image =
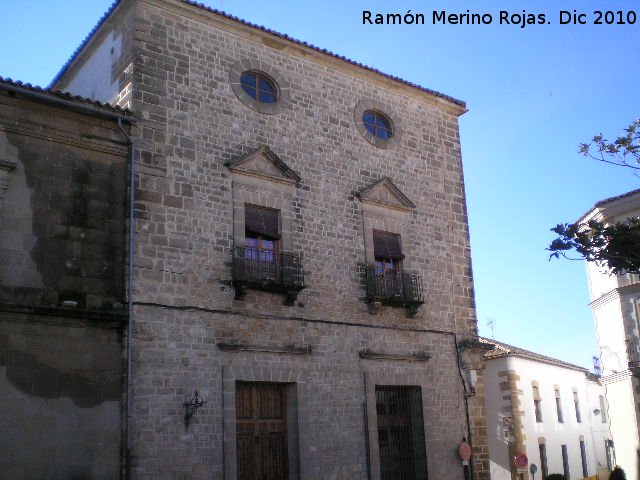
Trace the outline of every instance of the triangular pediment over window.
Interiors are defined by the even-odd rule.
[[[415,208],[415,204],[409,200],[395,184],[387,176],[360,191],[360,199],[366,203],[370,203],[389,208],[405,211],[409,211]]]
[[[294,184],[302,180],[291,168],[266,146],[263,146],[245,155],[225,164],[232,172],[260,178],[282,183]]]

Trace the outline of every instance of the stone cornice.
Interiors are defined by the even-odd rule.
[[[370,350],[367,349],[359,351],[360,358],[365,359],[385,360],[402,361],[409,361],[413,362],[418,361],[422,362],[427,361],[431,358],[431,356],[423,352],[415,354],[394,354],[378,352],[374,352]]]
[[[121,138],[117,140],[106,137],[98,137],[80,136],[76,132],[58,129],[49,124],[45,130],[39,125],[32,122],[6,122],[0,117],[0,130],[5,132],[43,140],[82,148],[125,157],[127,154],[127,146]],[[0,164],[0,169],[11,171],[2,165]],[[47,115],[47,111],[39,110],[43,115]],[[0,163],[5,159],[0,158]],[[3,104],[0,98],[0,106]],[[94,125],[101,125],[99,122]]]
[[[217,346],[221,351],[231,352],[245,351],[267,353],[275,353],[299,355],[310,355],[312,352],[312,348],[310,345],[306,344],[302,346],[293,345],[273,346],[250,344],[244,344],[232,342],[230,343],[218,343]]]

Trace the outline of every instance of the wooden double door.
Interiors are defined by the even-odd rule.
[[[236,436],[237,458],[237,479],[242,480],[288,480],[287,412],[286,391],[286,384],[262,382],[236,382]]]

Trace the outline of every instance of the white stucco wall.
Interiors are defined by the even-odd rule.
[[[626,336],[620,302],[618,298],[614,298],[610,301],[600,303],[593,308],[593,313],[597,339],[600,352],[602,375],[605,376],[626,370],[628,366],[625,340]]]
[[[490,456],[491,479],[496,480],[511,480],[510,463],[504,417],[509,415],[503,408],[510,404],[503,398],[508,393],[500,389],[500,382],[506,381],[506,376],[499,376],[499,371],[514,370],[519,377],[517,386],[520,391],[521,409],[524,413],[522,421],[525,438],[526,451],[530,464],[535,463],[538,467],[536,478],[541,478],[539,447],[539,439],[544,439],[546,445],[548,468],[549,473],[563,473],[561,445],[567,445],[571,480],[583,478],[580,444],[581,436],[585,441],[588,475],[595,475],[599,466],[606,465],[605,439],[609,438],[608,424],[602,424],[601,417],[593,414],[599,395],[604,395],[603,387],[587,379],[584,371],[571,369],[512,356],[489,360],[485,374]],[[537,423],[535,419],[532,384],[538,381],[543,422]],[[558,423],[556,411],[554,386],[559,386],[564,422]],[[581,422],[577,422],[573,398],[574,387],[578,393]]]
[[[609,410],[608,405],[605,399],[605,411],[604,416],[601,411],[596,414],[594,410],[601,410],[600,396],[606,397],[606,387],[591,381],[586,381],[586,392],[587,404],[584,409],[589,415],[590,423],[591,421],[590,429],[593,433],[591,443],[587,442],[587,447],[588,455],[595,459],[596,472],[592,471],[590,466],[590,475],[607,468],[606,456],[605,439],[610,439],[614,437],[610,429]]]
[[[113,78],[113,68],[122,54],[122,36],[111,31],[96,48],[92,56],[88,58],[84,64],[79,68],[78,72],[66,86],[66,90],[76,95],[103,102],[114,103],[120,91],[120,87],[118,79]]]
[[[608,406],[608,414],[611,427],[612,437],[615,443],[615,463],[621,466],[624,470],[628,479],[637,479],[639,474],[638,463],[638,449],[640,445],[638,435],[638,430],[636,410],[636,405],[634,401],[633,389],[637,386],[638,382],[628,375],[624,378],[613,382],[606,385],[606,395]]]
[[[638,457],[640,444],[638,430],[638,380],[634,378],[629,368],[629,361],[640,360],[640,356],[627,356],[627,342],[637,351],[640,344],[639,335],[638,300],[640,296],[640,290],[637,286],[639,279],[638,275],[627,274],[618,276],[609,275],[607,270],[587,263],[587,272],[591,296],[591,304],[600,352],[603,380],[605,385],[608,410],[608,417],[615,446],[615,456],[612,460],[625,470],[627,478],[634,479],[639,478]],[[633,216],[640,216],[640,192],[605,203],[594,210],[586,217],[611,223]]]
[[[606,268],[596,265],[593,263],[586,263],[586,267],[591,301],[595,300],[599,298],[614,289],[618,286],[617,277],[618,276],[610,275]]]

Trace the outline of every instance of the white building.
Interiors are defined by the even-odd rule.
[[[640,374],[638,348],[640,314],[640,280],[638,275],[610,275],[608,271],[588,262],[587,269],[590,293],[590,304],[593,314],[601,358],[602,380],[609,407],[608,413],[611,423],[611,430],[615,446],[615,460],[625,471],[627,478],[639,478],[638,458],[639,450],[638,418],[640,398],[638,374]],[[640,190],[635,190],[625,194],[600,201],[579,220],[582,224],[593,220],[614,223],[633,216],[640,216]]]
[[[597,377],[584,368],[493,340],[483,339],[483,342],[495,345],[494,349],[486,354],[487,364],[485,372],[487,420],[488,426],[491,479],[498,480],[544,479],[547,474],[562,473],[568,479],[599,478],[605,480],[613,462],[604,390]],[[525,469],[518,469],[514,460],[517,455],[527,455],[529,466]],[[536,464],[537,472],[533,478],[530,473],[530,464]]]

